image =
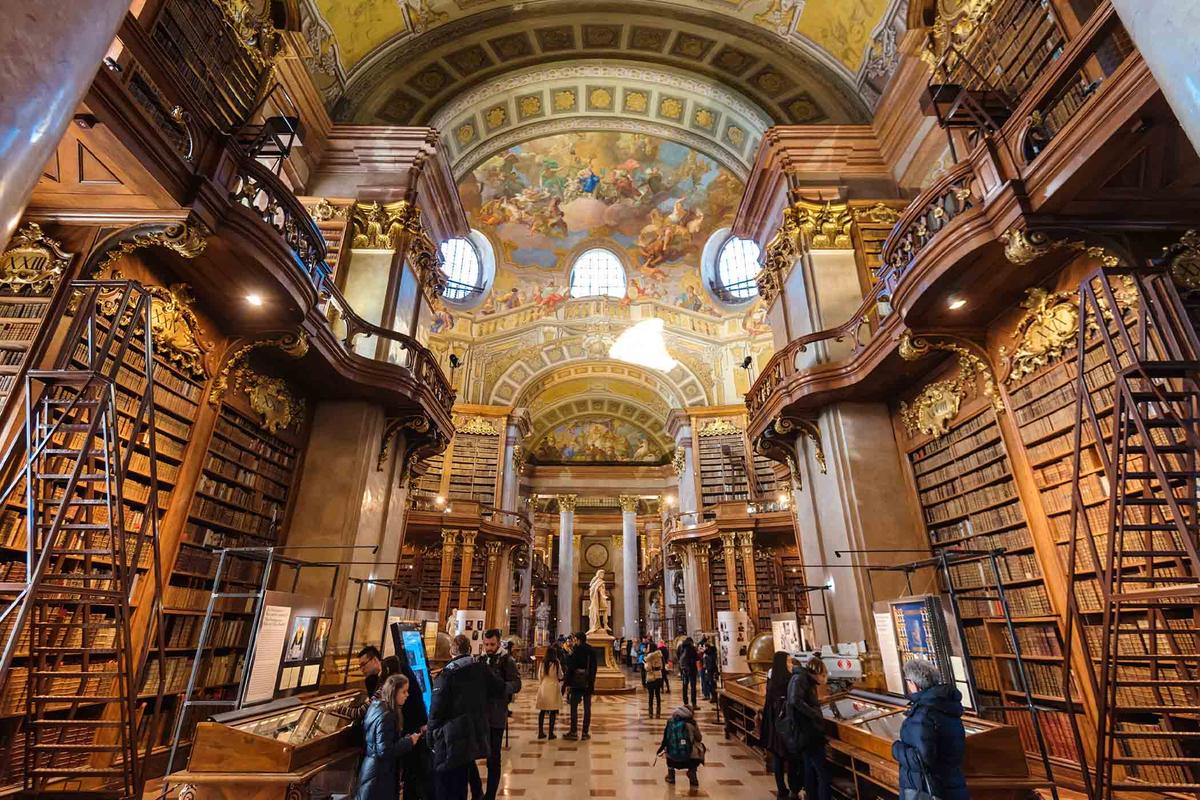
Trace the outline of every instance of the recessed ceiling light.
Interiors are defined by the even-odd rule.
[[[958,310],[964,307],[968,303],[965,299],[959,296],[951,296],[946,306],[951,310]]]
[[[252,306],[259,307],[263,306],[263,299],[261,295],[254,293],[246,295],[246,302]]]

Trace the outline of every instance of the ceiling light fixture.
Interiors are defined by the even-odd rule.
[[[261,295],[254,293],[246,295],[245,299],[248,304],[255,307],[261,307],[264,301]]]
[[[664,324],[661,319],[654,318],[641,321],[622,333],[609,349],[609,358],[666,372],[674,368],[679,363],[668,353],[663,335]]]
[[[954,311],[963,308],[967,303],[966,299],[957,295],[952,295],[949,299],[947,305],[948,309]]]

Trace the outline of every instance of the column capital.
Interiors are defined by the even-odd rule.
[[[499,556],[504,545],[499,540],[489,540],[484,543],[484,550],[489,560]]]
[[[461,531],[461,542],[464,549],[469,547],[474,548],[477,531]]]
[[[727,549],[733,549],[735,542],[735,538],[737,534],[733,532],[720,532],[719,537],[723,546]]]
[[[640,497],[636,495],[620,495],[618,499],[622,513],[632,513],[636,514]]]
[[[459,541],[460,531],[449,529],[442,529],[441,534],[443,548],[451,548]]]
[[[562,494],[557,496],[560,512],[574,513],[579,495],[573,494]]]
[[[741,532],[737,532],[736,535],[739,546],[744,549],[751,549],[753,546],[753,531],[745,531]]]

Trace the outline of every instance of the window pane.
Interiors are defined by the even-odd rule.
[[[718,258],[717,279],[721,289],[736,300],[746,300],[755,296],[758,291],[755,278],[760,270],[759,257],[759,247],[752,240],[730,237],[722,247]]]
[[[443,261],[442,269],[448,280],[442,296],[451,301],[462,300],[479,289],[481,267],[478,253],[474,245],[466,238],[452,238],[442,243],[441,250]]]
[[[575,297],[606,295],[622,298],[626,295],[626,287],[624,270],[617,256],[609,250],[598,248],[582,253],[574,264],[571,275],[570,296]]]

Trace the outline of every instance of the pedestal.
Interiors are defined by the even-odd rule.
[[[589,631],[586,635],[588,645],[592,647],[597,655],[598,665],[595,686],[595,694],[618,694],[633,693],[636,688],[627,686],[625,673],[618,667],[614,659],[613,648],[614,637],[605,631]]]

